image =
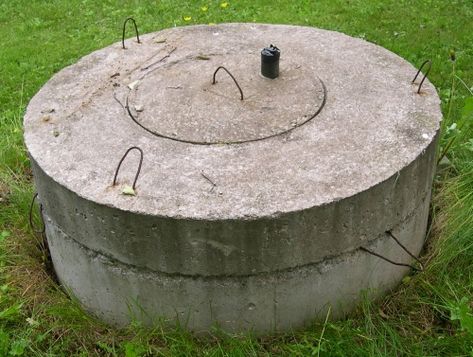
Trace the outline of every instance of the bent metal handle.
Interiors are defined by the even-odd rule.
[[[414,78],[411,83],[414,83],[421,71],[426,64],[428,64],[428,66],[427,70],[424,75],[418,87],[417,93],[420,94],[421,88],[425,80],[431,69],[432,65],[432,61],[430,60],[425,60],[421,65]]]
[[[136,21],[132,18],[130,17],[126,19],[123,25],[122,42],[122,48],[125,49],[126,49],[125,44],[125,36],[126,26],[129,21],[132,21],[134,26],[137,39],[137,43],[141,43],[139,37],[138,29],[136,23]]]
[[[112,185],[115,186],[116,184],[118,173],[123,162],[125,158],[126,158],[130,151],[134,150],[138,150],[140,154],[140,159],[138,167],[133,183],[132,188],[135,189],[136,183],[140,174],[143,160],[143,152],[141,148],[134,146],[128,149],[123,156],[119,162],[119,163],[116,169]]]
[[[240,93],[240,99],[243,100],[244,98],[242,90],[240,86],[235,78],[225,67],[221,66],[219,66],[215,71],[213,75],[213,79],[212,83],[213,85],[216,84],[216,75],[219,70],[222,69],[232,78]]]

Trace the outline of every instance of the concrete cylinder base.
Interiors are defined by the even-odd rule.
[[[36,185],[43,208],[51,254],[58,277],[88,311],[119,327],[134,318],[150,325],[158,321],[180,324],[200,333],[217,326],[228,332],[254,331],[259,334],[302,327],[317,318],[324,318],[330,306],[333,316],[342,317],[357,305],[362,291],[370,289],[376,296],[396,286],[409,268],[393,265],[365,251],[363,247],[400,263],[409,264],[411,257],[385,232],[390,231],[416,256],[424,244],[441,111],[435,88],[426,80],[419,95],[416,84],[410,84],[417,69],[392,53],[370,43],[334,32],[302,27],[249,24],[224,24],[170,29],[142,36],[140,44],[128,39],[126,51],[118,43],[91,54],[55,75],[30,102],[25,118],[25,141],[31,158]],[[271,43],[281,49],[280,76],[273,80],[260,76],[260,50]],[[124,187],[133,183],[138,160],[133,151],[124,161],[116,185],[112,185],[115,168],[128,147],[139,146],[145,155],[134,195],[123,195]],[[230,70],[244,93],[243,101],[231,77],[220,70],[213,85],[211,76],[220,65]]]

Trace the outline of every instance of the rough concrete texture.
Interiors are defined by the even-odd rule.
[[[141,45],[128,39],[126,51],[118,43],[93,53],[55,75],[30,102],[25,117],[25,141],[32,160],[36,186],[47,217],[48,238],[58,276],[90,311],[118,325],[128,321],[126,304],[133,300],[152,316],[175,319],[175,311],[187,311],[190,329],[206,330],[215,322],[230,331],[252,328],[259,332],[303,326],[331,304],[337,316],[352,308],[361,289],[376,288],[380,292],[395,285],[406,271],[359,250],[364,245],[399,260],[405,259],[384,232],[391,229],[415,252],[420,251],[425,231],[441,111],[435,89],[427,80],[419,96],[411,81],[417,69],[392,53],[372,44],[339,33],[303,27],[245,24],[212,25],[170,29],[143,36]],[[281,77],[273,81],[259,76],[259,50],[271,43],[282,49]],[[123,184],[131,184],[137,165],[136,153],[131,153],[122,166],[118,186],[110,186],[117,163],[128,147],[137,145],[144,150],[144,161],[135,196],[121,195]],[[213,70],[224,64],[239,81],[247,99],[240,101],[238,89],[224,71],[217,73],[217,84],[211,85]],[[128,101],[131,115],[123,107]]]
[[[168,273],[180,273],[188,275],[242,275],[286,269],[317,262],[326,257],[355,249],[378,236],[380,232],[391,229],[414,213],[430,194],[430,181],[434,165],[435,145],[431,144],[425,153],[398,174],[367,191],[333,203],[274,217],[248,220],[240,219],[205,221],[180,218],[171,219],[122,211],[86,200],[56,183],[37,166],[33,164],[37,187],[44,207],[53,221],[78,242],[100,253],[112,256],[124,263]]]
[[[210,54],[206,57],[189,55],[188,58],[180,58],[152,71],[137,82],[136,86],[129,96],[129,103],[135,117],[140,124],[158,135],[189,142],[200,143],[235,143],[262,139],[289,131],[313,118],[322,109],[326,96],[325,89],[320,79],[315,76],[311,69],[302,67],[293,53],[288,53],[281,62],[284,69],[279,77],[274,80],[262,77],[259,73],[261,65],[257,47],[243,52],[220,57],[216,54]],[[228,74],[221,69],[216,76],[216,83],[212,84],[212,75],[219,60],[235,75],[244,95],[243,102],[237,88]],[[208,58],[208,60],[196,60],[196,58]]]
[[[122,326],[134,318],[151,325],[159,321],[174,324],[178,321],[182,326],[197,332],[205,332],[215,325],[228,332],[253,331],[258,334],[294,329],[310,324],[314,318],[326,317],[328,306],[332,307],[331,317],[336,318],[344,316],[359,300],[361,290],[369,290],[376,295],[395,286],[409,268],[395,266],[359,250],[328,258],[318,263],[278,272],[254,274],[243,277],[225,275],[210,277],[160,273],[127,265],[82,246],[62,232],[53,222],[49,220],[47,232],[54,264],[61,280],[82,303],[87,310],[111,324]],[[417,255],[422,246],[428,214],[428,205],[424,204],[415,213],[393,231],[405,246]],[[383,234],[368,244],[368,248],[398,262],[409,263],[409,257],[391,238]]]

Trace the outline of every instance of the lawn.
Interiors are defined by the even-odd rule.
[[[382,0],[298,0],[162,1],[58,0],[44,1],[9,0],[0,3],[0,157],[0,356],[148,356],[152,355],[181,356],[210,355],[215,356],[282,355],[301,356],[473,356],[473,128],[473,27],[473,2],[469,0]],[[432,59],[433,65],[429,77],[437,88],[441,98],[444,117],[439,164],[435,180],[428,240],[421,257],[426,269],[405,278],[400,286],[388,296],[376,302],[366,302],[345,320],[320,322],[303,331],[257,338],[250,336],[227,336],[216,330],[212,337],[198,338],[180,329],[170,330],[157,327],[150,332],[136,324],[124,330],[113,329],[89,317],[55,283],[41,239],[28,226],[29,205],[34,191],[28,158],[22,140],[22,117],[28,101],[53,74],[90,52],[121,40],[121,25],[127,16],[135,17],[142,34],[173,26],[230,22],[252,22],[298,24],[340,31],[386,47],[417,66],[425,59]]]

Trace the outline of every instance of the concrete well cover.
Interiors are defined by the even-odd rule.
[[[384,232],[391,231],[415,254],[421,250],[425,233],[441,111],[435,88],[426,80],[419,95],[412,81],[417,69],[398,56],[374,44],[334,32],[304,27],[254,24],[225,24],[216,26],[193,26],[169,29],[141,36],[141,44],[129,38],[124,51],[119,42],[89,55],[55,75],[30,102],[24,119],[26,145],[32,161],[37,189],[44,208],[48,239],[57,274],[87,309],[109,322],[122,325],[130,320],[130,301],[136,302],[135,311],[147,312],[138,317],[149,324],[155,316],[186,320],[189,328],[200,332],[216,324],[228,331],[252,329],[260,333],[303,326],[332,307],[337,317],[354,307],[361,289],[375,288],[379,293],[396,285],[407,269],[394,266],[359,249],[364,246],[403,263],[410,259]],[[274,43],[281,49],[280,77],[272,81],[259,75],[260,49]],[[123,162],[116,186],[111,186],[115,170],[126,149],[136,145],[145,153],[134,196],[122,195],[124,185],[132,185],[139,159],[135,150]],[[224,70],[217,74],[217,84],[211,84],[214,70],[224,65],[238,81],[246,98],[240,100],[238,89]]]

